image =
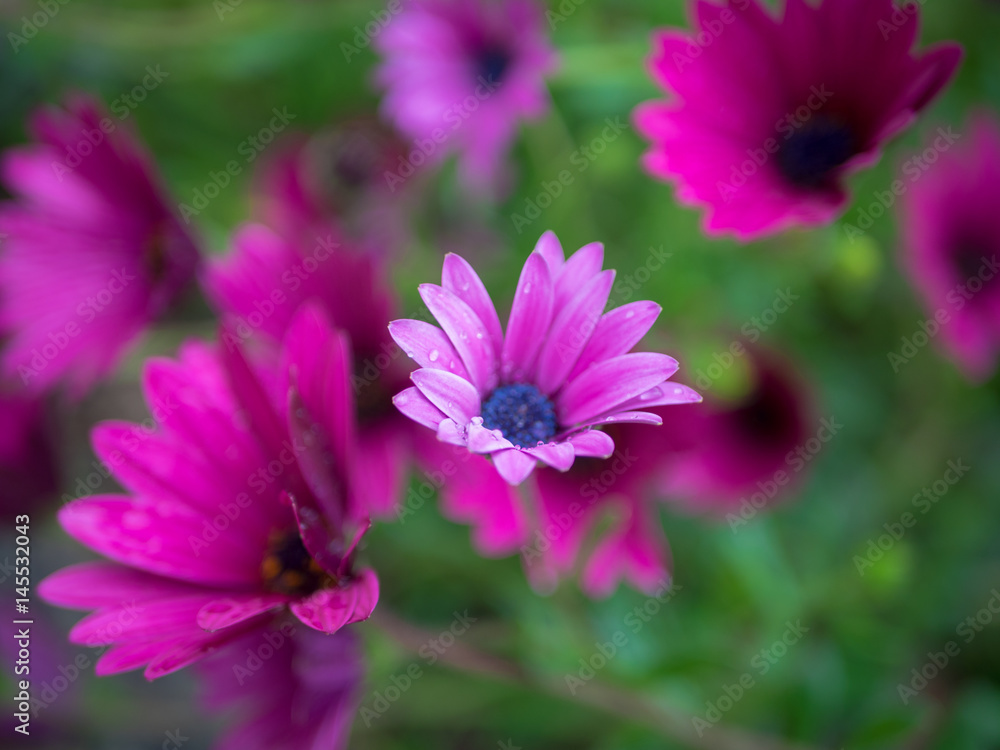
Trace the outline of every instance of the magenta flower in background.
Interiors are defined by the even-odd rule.
[[[160,185],[153,162],[124,123],[110,117],[95,100],[81,96],[70,100],[66,108],[38,111],[29,126],[37,143],[7,151],[2,162],[3,181],[18,200],[0,205],[0,235],[7,235],[0,246],[0,336],[7,335],[0,358],[4,372],[36,392],[63,380],[76,397],[113,369],[135,339],[169,307],[195,272],[198,250]]]
[[[346,748],[364,674],[364,664],[359,641],[351,630],[345,627],[330,637],[285,620],[265,630],[246,635],[221,649],[199,664],[204,705],[214,713],[231,709],[235,714],[233,725],[214,746],[215,750],[337,750]],[[267,658],[259,658],[259,668],[247,669],[248,651],[251,655],[270,654]]]
[[[381,260],[346,247],[327,224],[318,236],[285,238],[260,225],[247,225],[237,230],[230,255],[209,265],[204,278],[206,293],[229,322],[236,342],[248,340],[264,351],[264,357],[278,348],[297,309],[308,301],[319,306],[337,328],[348,335],[354,369],[350,377],[358,426],[355,456],[358,494],[376,515],[392,514],[400,498],[416,437],[421,431],[394,408],[391,397],[408,383],[409,364],[387,333],[386,324],[395,315],[396,301]]]
[[[901,201],[902,262],[917,290],[922,294],[929,316],[940,328],[939,341],[971,381],[983,381],[994,372],[1000,347],[1000,215],[997,208],[1000,197],[1000,126],[994,116],[982,115],[972,121],[968,139],[941,155],[930,176],[912,185]]]
[[[540,591],[550,591],[563,579],[579,571],[580,588],[593,598],[610,595],[621,580],[651,595],[670,580],[670,551],[657,516],[656,489],[664,456],[661,430],[650,430],[642,424],[618,423],[605,427],[615,446],[614,454],[606,460],[580,457],[566,473],[545,466],[536,470],[522,492],[506,483],[483,457],[473,456],[441,487],[441,512],[453,521],[471,525],[473,545],[482,556],[499,557],[519,553],[530,581]],[[664,414],[671,409],[657,408],[652,411]],[[525,508],[525,496],[532,501]]]
[[[297,135],[286,138],[273,155],[264,160],[255,180],[255,200],[261,221],[288,238],[311,237],[334,223],[356,244],[375,254],[386,254],[403,249],[410,238],[410,215],[415,191],[411,189],[389,189],[385,175],[397,169],[406,152],[406,147],[392,131],[373,118],[348,121],[310,136]],[[416,181],[407,181],[407,188],[413,186]]]
[[[761,506],[761,496],[767,504],[786,494],[802,481],[814,455],[796,453],[807,448],[807,442],[811,437],[812,414],[807,392],[788,363],[776,355],[757,348],[746,347],[752,385],[747,393],[735,403],[708,402],[664,411],[664,436],[660,491],[669,502],[692,511],[722,514],[739,511],[753,497],[753,509]]]
[[[547,231],[526,260],[516,291],[506,331],[502,330],[494,304],[475,271],[457,254],[445,257],[441,285],[421,284],[420,295],[441,328],[419,320],[396,320],[388,327],[395,341],[421,367],[411,375],[414,385],[393,398],[398,409],[412,419],[436,431],[438,439],[490,457],[498,473],[513,486],[527,479],[539,461],[561,471],[567,471],[578,457],[608,458],[614,451],[613,439],[595,427],[623,421],[660,424],[660,417],[648,412],[648,407],[697,401],[701,397],[688,387],[665,382],[679,368],[674,358],[658,353],[629,353],[655,322],[661,307],[652,302],[634,302],[604,314],[615,272],[602,270],[603,246],[598,243],[587,244],[567,260],[555,235]]]
[[[4,514],[4,524],[13,524],[15,514],[29,513],[36,509],[38,503],[56,492],[58,479],[51,438],[42,401],[37,397],[19,390],[5,392],[0,389],[0,509]]]
[[[459,175],[463,183],[480,193],[490,194],[502,186],[506,155],[521,120],[543,116],[550,102],[543,78],[555,67],[555,54],[545,33],[543,8],[531,0],[423,0],[418,3],[407,3],[373,41],[384,60],[377,72],[377,82],[385,91],[381,113],[413,142],[408,157],[386,180],[393,189],[424,163],[438,162],[448,153],[459,153]]]
[[[907,127],[954,75],[962,54],[958,44],[942,44],[915,54],[919,10],[914,2],[901,9],[890,0],[788,0],[779,18],[757,0],[730,0],[722,5],[706,0],[692,0],[692,32],[670,29],[656,34],[650,69],[652,77],[670,94],[670,100],[645,103],[635,111],[635,124],[653,143],[643,162],[651,175],[674,182],[680,203],[705,209],[704,230],[713,235],[731,233],[745,241],[794,227],[828,224],[844,211],[850,196],[842,182],[845,176],[878,160],[885,141]]]
[[[160,429],[153,431],[128,423],[107,423],[94,430],[95,451],[130,494],[97,496],[74,501],[62,509],[58,518],[69,535],[115,562],[85,563],[62,570],[42,582],[40,592],[51,604],[95,611],[76,625],[69,636],[74,643],[111,646],[97,662],[97,674],[110,674],[143,667],[151,680],[196,661],[215,648],[268,624],[276,613],[288,610],[306,626],[328,634],[370,615],[378,599],[378,582],[372,570],[355,568],[354,549],[368,527],[366,510],[356,496],[352,480],[354,431],[347,344],[316,309],[306,307],[295,318],[284,341],[277,370],[259,378],[240,350],[191,342],[182,348],[179,360],[154,360],[145,368],[145,396]]]

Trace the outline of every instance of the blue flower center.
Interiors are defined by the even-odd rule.
[[[478,54],[476,60],[476,66],[477,82],[495,85],[500,83],[512,60],[510,55],[505,49],[495,46],[490,46],[482,49]]]
[[[777,154],[777,163],[782,174],[796,186],[809,188],[822,186],[834,172],[854,155],[856,147],[854,135],[848,127],[841,122],[822,116],[815,116],[783,143]]]
[[[557,421],[553,402],[531,384],[511,384],[498,387],[483,404],[482,411],[483,424],[487,429],[500,430],[505,438],[516,445],[523,447],[534,447],[540,442],[549,442],[557,434]]]

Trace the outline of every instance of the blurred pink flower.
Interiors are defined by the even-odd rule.
[[[214,746],[215,750],[339,750],[346,749],[364,675],[364,665],[360,644],[350,629],[345,628],[330,636],[284,621],[268,629],[249,634],[225,646],[199,664],[205,707],[214,713],[231,709],[235,712],[234,724]]]
[[[762,497],[769,503],[795,487],[804,477],[805,462],[795,454],[811,436],[812,413],[807,393],[788,364],[777,355],[747,346],[752,382],[749,392],[735,404],[706,403],[663,411],[664,427],[661,432],[669,437],[661,447],[663,454],[661,491],[669,502],[693,511],[723,514],[737,511],[754,495]]]
[[[6,392],[0,389],[0,509],[4,514],[4,524],[12,523],[16,514],[29,514],[38,508],[38,502],[55,493],[58,481],[51,440],[42,401],[37,397],[19,390]]]
[[[152,160],[124,124],[110,117],[92,98],[71,98],[65,110],[53,109],[37,112],[30,125],[37,143],[7,151],[2,162],[3,180],[19,200],[0,205],[0,283],[0,334],[8,336],[2,354],[2,368],[32,390],[42,390],[64,380],[73,396],[79,396],[114,367],[137,337],[170,306],[194,273],[198,259],[197,247],[161,188]]]
[[[421,367],[410,376],[415,385],[399,393],[393,401],[406,416],[436,431],[438,439],[492,458],[493,465],[506,482],[515,486],[525,480],[539,462],[565,472],[577,457],[607,458],[615,451],[612,439],[597,427],[621,421],[660,424],[660,417],[646,411],[653,406],[699,401],[701,396],[685,386],[665,382],[679,368],[675,359],[660,353],[628,353],[650,329],[661,309],[652,302],[634,302],[604,314],[615,271],[602,271],[603,245],[587,244],[567,260],[554,233],[545,232],[523,267],[505,334],[490,296],[472,267],[457,254],[445,257],[441,285],[421,284],[420,295],[442,328],[417,320],[396,320],[389,327],[394,340]]]
[[[901,201],[902,262],[917,290],[922,294],[929,317],[940,328],[939,341],[971,381],[983,381],[994,372],[1000,347],[1000,214],[997,209],[1000,196],[1000,125],[994,116],[983,115],[972,121],[968,138],[942,155],[933,168],[933,174],[913,184]]]
[[[155,360],[145,368],[146,399],[160,429],[152,432],[128,423],[107,423],[94,430],[95,451],[130,494],[97,496],[74,501],[63,508],[58,518],[69,535],[115,562],[84,563],[63,570],[41,582],[40,595],[56,605],[95,611],[73,627],[71,641],[91,645],[112,645],[97,662],[97,674],[112,674],[144,666],[148,680],[165,675],[198,660],[217,647],[258,628],[286,609],[311,628],[328,634],[370,615],[378,599],[378,582],[372,570],[354,568],[354,550],[369,524],[352,482],[354,435],[347,343],[314,308],[304,308],[290,325],[276,371],[261,380],[239,349],[223,350],[192,342],[182,348],[179,361]]]
[[[849,200],[843,177],[878,160],[884,142],[907,127],[953,76],[961,57],[960,45],[940,44],[918,55],[914,51],[918,24],[918,6],[912,2],[901,8],[891,0],[786,0],[780,19],[758,0],[729,0],[722,5],[706,0],[691,0],[692,32],[670,29],[656,34],[650,74],[670,95],[670,100],[645,103],[635,111],[635,124],[653,143],[643,162],[652,175],[675,183],[680,202],[705,209],[704,229],[711,235],[730,233],[745,241],[798,225],[813,226],[829,223],[844,211]]]
[[[403,249],[410,240],[410,222],[415,190],[390,189],[386,175],[397,169],[406,154],[405,146],[393,132],[375,120],[358,118],[309,136],[297,135],[288,137],[272,156],[264,160],[255,180],[256,203],[261,221],[287,238],[311,237],[334,222],[354,244],[376,254],[390,254]]]
[[[459,154],[459,175],[463,183],[481,194],[495,192],[503,181],[506,155],[521,120],[542,117],[550,104],[543,77],[555,67],[555,55],[545,32],[543,8],[532,0],[425,0],[406,4],[373,41],[384,59],[377,72],[377,82],[385,91],[381,112],[404,134],[413,139],[411,154],[395,172],[392,188],[422,164],[436,162],[452,151]]]
[[[320,236],[285,238],[260,225],[245,225],[236,232],[230,255],[208,266],[204,284],[207,294],[231,325],[227,347],[249,339],[268,355],[278,347],[297,309],[308,301],[320,307],[336,327],[348,336],[354,370],[350,378],[358,427],[355,459],[357,491],[375,514],[391,514],[399,502],[416,435],[422,432],[392,406],[392,396],[408,383],[409,363],[389,336],[386,326],[398,306],[381,260],[344,246],[332,229],[316,227]]]

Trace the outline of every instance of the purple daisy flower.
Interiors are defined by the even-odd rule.
[[[969,139],[941,156],[932,176],[913,184],[901,203],[902,261],[915,286],[923,296],[929,315],[940,327],[940,342],[971,380],[983,381],[994,372],[1000,348],[1000,217],[996,211],[1000,194],[1000,125],[994,117],[982,115],[973,121]]]
[[[197,248],[162,190],[152,161],[128,129],[88,97],[71,99],[66,109],[38,111],[30,125],[38,143],[6,152],[2,162],[3,179],[19,200],[0,205],[0,235],[7,234],[0,247],[0,333],[8,336],[0,360],[4,371],[36,392],[64,380],[75,397],[83,394],[94,382],[112,370],[131,343],[168,308],[194,274],[198,258]]]
[[[420,295],[441,328],[419,320],[397,320],[390,324],[390,333],[403,350],[421,366],[410,376],[415,385],[394,397],[394,403],[408,417],[436,431],[438,439],[490,457],[499,474],[512,486],[527,479],[539,461],[560,471],[569,470],[577,456],[606,458],[614,453],[613,439],[595,427],[618,422],[662,423],[661,418],[646,409],[656,406],[700,401],[700,396],[687,386],[665,382],[679,369],[675,359],[659,353],[629,353],[655,322],[661,308],[653,302],[633,302],[604,314],[615,271],[602,271],[603,245],[588,244],[566,259],[556,235],[546,231],[523,266],[505,333],[486,289],[470,265],[457,255],[445,256],[442,285],[421,284]]]
[[[655,35],[651,76],[672,95],[670,100],[643,104],[635,111],[636,126],[653,142],[644,164],[652,175],[676,183],[680,202],[705,209],[705,231],[712,235],[731,233],[745,241],[797,225],[814,226],[829,223],[842,213],[850,199],[842,178],[878,160],[884,142],[908,126],[953,76],[961,57],[960,45],[942,44],[915,55],[919,10],[914,2],[900,8],[890,0],[788,0],[779,19],[758,0],[728,0],[722,5],[706,0],[692,0],[692,32],[671,29]]]
[[[459,174],[464,183],[479,192],[488,193],[500,183],[504,158],[521,119],[538,118],[547,110],[549,99],[543,77],[554,68],[555,55],[545,32],[542,8],[531,0],[426,0],[406,5],[373,42],[384,59],[377,73],[377,82],[386,90],[381,111],[402,133],[414,139],[415,150],[410,154],[410,167],[417,167],[425,161],[436,161],[451,151],[460,153]],[[407,178],[405,174],[386,173],[394,183]]]
[[[223,648],[198,665],[206,707],[214,711],[230,709],[235,712],[235,721],[214,746],[215,750],[339,750],[346,748],[364,677],[364,662],[359,641],[347,627],[330,636],[305,628],[287,620],[268,629],[246,635]],[[245,666],[248,651],[253,655],[269,652],[270,658],[260,658],[259,668],[252,671]]]
[[[371,615],[380,591],[375,572],[356,566],[354,550],[370,524],[352,478],[354,433],[346,341],[329,326],[319,309],[305,307],[290,325],[276,368],[260,376],[239,349],[228,351],[192,341],[182,348],[180,360],[152,360],[145,372],[146,398],[160,429],[124,423],[101,424],[94,432],[95,452],[130,494],[95,496],[72,501],[59,512],[60,522],[69,535],[115,562],[84,563],[59,571],[42,582],[39,593],[52,604],[93,611],[70,631],[73,643],[109,647],[97,662],[97,674],[112,674],[145,666],[148,680],[168,674],[198,660],[216,648],[271,623],[277,614],[288,611],[306,626],[328,634]]]

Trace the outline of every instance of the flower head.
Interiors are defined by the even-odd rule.
[[[235,233],[232,253],[209,266],[203,282],[208,295],[229,323],[230,331],[223,342],[231,348],[245,341],[272,354],[278,349],[297,310],[307,302],[317,306],[348,339],[353,367],[350,379],[358,428],[355,457],[358,492],[376,515],[392,513],[400,497],[415,434],[419,430],[393,407],[392,396],[408,382],[408,364],[387,333],[386,324],[393,316],[397,304],[380,259],[348,248],[329,224],[316,228],[320,235],[284,237],[261,225],[245,225]]]
[[[996,211],[1000,194],[1000,126],[995,118],[983,115],[972,122],[970,137],[941,156],[934,168],[933,179],[922,180],[912,186],[901,202],[902,261],[933,319],[945,310],[950,317],[940,325],[939,341],[971,380],[984,380],[994,372],[1000,350],[1000,217]]]
[[[779,356],[756,347],[746,346],[751,381],[746,393],[734,403],[706,403],[673,409],[664,418],[660,490],[671,503],[697,512],[731,513],[752,499],[754,509],[788,491],[802,479],[804,469],[813,458],[812,453],[802,454],[810,438],[811,410],[807,394],[789,365]]]
[[[94,433],[95,450],[130,494],[97,496],[77,500],[64,507],[58,517],[68,534],[114,561],[82,564],[54,574],[42,583],[41,594],[53,604],[95,611],[72,629],[71,640],[90,645],[112,645],[96,665],[100,675],[143,667],[150,680],[198,660],[213,649],[271,621],[275,614],[288,609],[303,624],[327,634],[369,616],[378,598],[378,583],[373,571],[356,568],[354,550],[368,526],[364,504],[357,498],[351,474],[354,432],[347,345],[318,310],[308,307],[299,312],[285,337],[278,370],[260,378],[240,350],[214,349],[196,342],[183,346],[179,361],[153,361],[146,369],[144,390],[159,429],[123,423],[102,424]]]
[[[485,287],[470,265],[456,254],[445,257],[442,285],[423,284],[419,294],[441,327],[417,320],[398,320],[389,325],[390,333],[403,350],[422,367],[410,375],[415,385],[399,393],[393,401],[410,418],[435,430],[439,439],[491,457],[495,468],[507,482],[516,486],[528,477],[539,461],[561,471],[569,470],[577,456],[606,458],[614,453],[613,439],[596,427],[619,422],[661,423],[660,417],[647,411],[652,406],[700,401],[700,396],[685,386],[666,382],[679,366],[670,356],[653,353],[629,353],[655,322],[661,307],[651,302],[630,303],[604,314],[615,272],[602,270],[604,247],[597,243],[584,246],[567,260],[555,235],[548,231],[524,264],[505,333]]]
[[[284,621],[262,631],[245,635],[222,648],[198,665],[206,707],[214,711],[230,709],[235,713],[235,721],[215,746],[215,750],[342,750],[346,746],[364,675],[364,664],[358,639],[347,627],[330,636]],[[261,659],[259,668],[252,671],[244,666],[248,651],[259,654],[262,647],[270,649],[271,658]]]
[[[554,67],[555,55],[545,34],[542,10],[533,0],[430,0],[407,4],[374,41],[384,59],[377,73],[378,82],[386,91],[381,111],[402,133],[414,139],[409,169],[454,151],[460,153],[459,172],[464,183],[481,192],[488,192],[498,184],[505,156],[521,119],[540,117],[549,105],[543,77]],[[407,178],[401,168],[394,183]]]
[[[3,179],[18,199],[0,206],[0,234],[7,234],[0,248],[0,333],[9,337],[2,350],[2,368],[35,391],[65,380],[74,395],[80,395],[110,370],[142,331],[168,308],[194,273],[198,257],[195,244],[160,188],[153,164],[132,134],[89,98],[75,98],[64,109],[39,111],[30,124],[37,143],[6,152],[2,163]]]
[[[650,69],[655,80],[671,94],[671,100],[646,103],[636,111],[636,126],[653,142],[644,164],[654,176],[676,182],[679,201],[706,209],[705,229],[709,234],[733,233],[744,241],[795,226],[827,224],[844,211],[849,199],[842,178],[878,159],[884,141],[908,126],[953,76],[962,53],[958,44],[941,44],[918,55],[914,53],[919,8],[914,2],[901,9],[890,0],[788,0],[779,19],[758,0],[729,0],[721,5],[709,0],[691,0],[693,31],[668,30],[656,34]]]

